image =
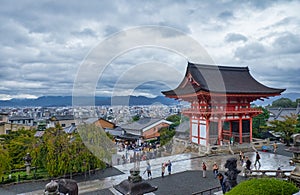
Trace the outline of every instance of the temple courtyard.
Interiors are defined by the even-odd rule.
[[[192,154],[181,154],[177,155],[152,159],[149,161],[152,168],[152,179],[148,179],[146,174],[142,174],[146,168],[146,161],[140,162],[141,176],[152,185],[158,187],[158,190],[150,194],[155,194],[159,195],[168,194],[190,194],[219,186],[218,180],[214,178],[212,171],[212,165],[215,161],[220,166],[220,172],[224,173],[227,170],[223,167],[227,159],[233,157],[239,158],[238,154],[231,155],[199,156]],[[121,194],[112,187],[118,184],[129,176],[129,171],[134,165],[133,163],[129,163],[115,166],[91,175],[83,175],[72,178],[78,182],[79,190],[79,194],[83,194],[87,195],[94,194],[99,194],[103,195],[108,194]],[[261,165],[260,170],[275,170],[279,167],[283,170],[292,170],[295,168],[289,165],[289,161],[292,157],[293,154],[284,150],[288,147],[280,144],[277,153],[259,151],[261,158]],[[45,185],[50,181],[39,181],[12,185],[2,186],[0,189],[0,194],[19,194],[30,195],[43,194]],[[169,160],[172,162],[172,174],[168,176],[167,169],[164,178],[161,177],[161,165]],[[255,170],[254,164],[255,158],[255,152],[249,152],[244,154],[249,157],[252,162],[252,169]],[[202,162],[206,162],[207,166],[207,178],[202,178]],[[238,178],[238,182],[246,179],[241,172]],[[238,169],[242,170],[240,163],[238,163]]]

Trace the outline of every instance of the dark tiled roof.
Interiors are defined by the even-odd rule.
[[[193,94],[200,91],[219,93],[234,94],[267,94],[274,95],[279,94],[286,89],[277,89],[268,87],[260,83],[252,77],[249,71],[248,67],[240,67],[218,66],[210,65],[194,64],[189,62],[188,65],[185,77],[181,83],[176,89],[168,91],[163,91],[162,93],[167,96]],[[188,81],[188,76],[190,75],[194,82]]]
[[[11,116],[10,118],[9,116],[9,121],[23,120],[33,120],[33,118],[32,117],[22,116]]]
[[[166,120],[162,119],[152,118],[144,117],[146,118],[141,118],[141,119],[135,122],[127,124],[121,125],[122,128],[126,130],[129,129],[139,130],[143,130],[143,129],[148,127],[160,121],[163,122]]]
[[[74,120],[74,116],[72,115],[58,115],[51,118],[55,120],[57,121],[68,120]]]

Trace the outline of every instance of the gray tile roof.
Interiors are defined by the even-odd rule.
[[[269,117],[269,121],[275,120],[279,120],[282,121],[285,119],[282,117],[287,116],[291,116],[289,115],[294,114],[299,115],[300,113],[300,106],[299,103],[297,108],[269,108],[268,110],[271,114],[270,119]]]
[[[160,121],[165,121],[164,119],[150,118],[143,118],[138,121],[132,123],[121,125],[122,128],[126,130],[127,129],[142,130]]]
[[[57,121],[68,120],[74,120],[74,116],[72,115],[56,115],[58,116],[54,116]]]
[[[166,96],[171,95],[171,96],[178,95],[193,94],[200,91],[231,94],[261,94],[278,95],[286,89],[277,89],[268,87],[262,84],[253,78],[249,72],[248,67],[240,67],[218,66],[210,65],[196,64],[188,62],[188,66],[187,68],[185,77],[180,85],[176,89],[168,91],[161,92]],[[194,82],[190,83],[188,80],[190,74]],[[189,83],[186,86],[185,83]]]
[[[10,118],[9,116],[9,121],[24,120],[33,120],[33,117],[21,116],[11,116]]]

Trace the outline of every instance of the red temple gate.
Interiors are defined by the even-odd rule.
[[[184,79],[176,89],[162,92],[165,96],[190,102],[192,106],[188,109],[183,110],[183,114],[190,118],[190,141],[201,145],[206,145],[222,144],[222,142],[228,142],[231,138],[234,142],[239,143],[247,142],[248,143],[252,141],[252,118],[263,112],[258,108],[252,108],[250,103],[256,100],[279,95],[286,89],[276,89],[265,86],[257,81],[250,75],[248,67],[237,67],[219,66],[196,64],[189,62]]]

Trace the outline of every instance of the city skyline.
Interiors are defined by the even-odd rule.
[[[36,98],[41,96],[72,95],[74,81],[78,75],[80,67],[97,46],[112,37],[139,27],[148,26],[169,27],[195,40],[213,60],[209,61],[192,61],[196,63],[207,63],[228,66],[248,66],[253,77],[266,86],[277,88],[286,88],[287,93],[300,92],[299,78],[300,60],[300,17],[298,13],[300,2],[296,1],[204,1],[165,1],[161,2],[141,1],[90,1],[86,3],[79,1],[65,2],[37,2],[28,0],[15,3],[16,1],[3,1],[0,11],[2,25],[0,42],[2,46],[0,50],[1,77],[0,100],[15,98]],[[161,95],[161,91],[176,87],[184,76],[188,60],[193,59],[188,56],[182,56],[168,48],[153,48],[145,46],[124,51],[106,65],[102,74],[98,75],[99,79],[94,93],[98,96],[125,95],[140,95],[151,97]],[[155,35],[152,38],[177,44],[179,35],[163,33],[159,36]],[[100,55],[107,55],[117,48],[122,43],[114,42]],[[172,68],[174,73],[166,76]]]

